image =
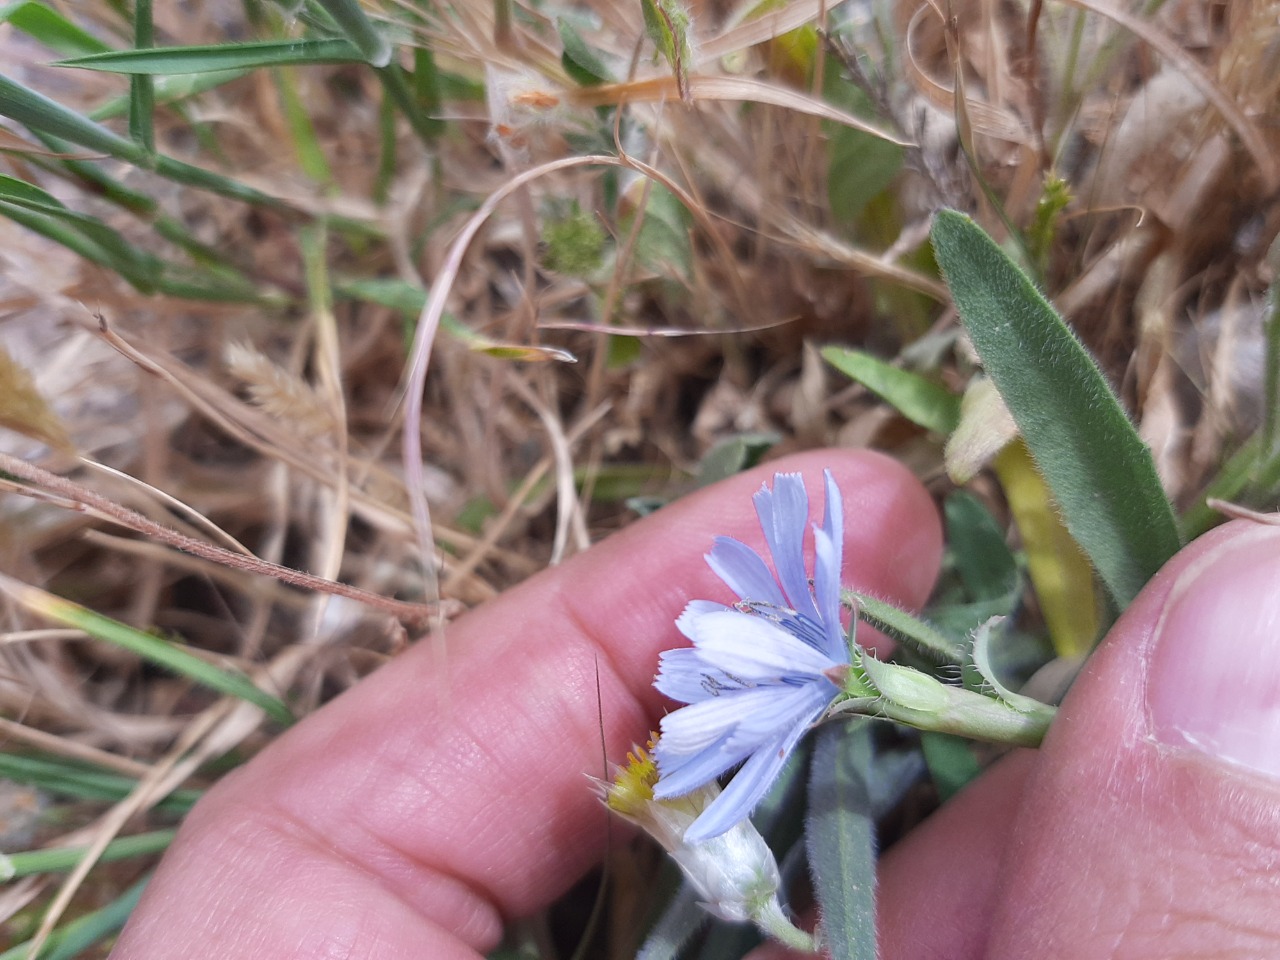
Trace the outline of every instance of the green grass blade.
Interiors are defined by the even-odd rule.
[[[821,349],[822,356],[836,368],[886,401],[908,419],[926,429],[945,435],[950,434],[960,420],[960,398],[942,386],[912,372],[899,368],[863,351],[832,346]]]
[[[150,169],[176,182],[202,188],[229,198],[277,209],[288,209],[288,204],[222,175],[163,156],[153,156],[140,145],[117,135],[106,128],[48,98],[0,75],[0,114],[23,124],[36,133],[57,138],[128,162],[145,169]]]
[[[240,672],[215,666],[171,642],[133,628],[83,607],[11,578],[0,575],[0,587],[26,609],[54,621],[83,631],[93,637],[120,647],[205,687],[255,704],[274,720],[287,725],[293,722],[293,715],[283,701],[262,691]]]
[[[140,267],[145,264],[149,256],[140,252],[133,253],[131,247],[118,232],[95,218],[68,209],[57,199],[40,188],[18,179],[0,173],[0,202],[8,207],[17,206],[63,221],[73,226],[95,242],[109,248],[117,248],[123,257],[128,251],[128,258]]]
[[[22,852],[6,855],[0,854],[0,883],[13,879],[29,875],[70,871],[78,865],[87,851],[88,847],[62,847]],[[177,830],[167,829],[119,838],[109,843],[97,860],[104,862],[116,861],[161,852],[168,848]]]
[[[170,105],[223,85],[246,75],[250,72],[247,68],[203,73],[153,77],[154,100],[160,105]],[[129,108],[129,96],[121,96],[110,99],[86,114],[91,120],[100,121],[126,115]]]
[[[0,753],[0,777],[34,786],[45,791],[77,799],[114,802],[124,798],[138,785],[133,778],[60,757],[35,754]],[[156,805],[156,809],[168,813],[185,814],[201,796],[201,791],[193,789],[174,790]]]
[[[148,880],[148,875],[107,906],[69,922],[55,930],[37,955],[38,960],[69,960],[82,955],[96,944],[121,929],[138,902]],[[29,941],[13,947],[0,955],[0,960],[29,960],[31,953],[31,945]]]
[[[31,196],[44,193],[24,182],[0,175],[0,215],[66,247],[85,259],[117,273],[139,292],[147,294],[159,293],[187,299],[242,303],[281,304],[282,296],[272,291],[260,290],[236,270],[217,264],[209,268],[192,268],[169,263],[129,243],[118,232],[93,218],[65,208],[52,196],[45,194],[43,200]]]
[[[54,65],[121,74],[171,76],[249,70],[263,67],[360,62],[365,60],[359,49],[344,39],[276,40],[237,44],[182,46],[108,52],[58,61]]]
[[[396,62],[377,72],[386,93],[405,116],[414,132],[425,146],[431,147],[443,129],[441,121],[428,115],[422,108],[402,68]]]
[[[1261,430],[1263,456],[1271,460],[1280,455],[1280,235],[1272,242],[1267,258],[1272,274],[1265,305],[1263,327],[1265,338],[1264,389],[1264,412]]]
[[[390,43],[365,14],[358,0],[317,0],[318,4],[331,16],[368,63],[377,68],[387,67],[391,63],[393,51]]]
[[[832,960],[875,960],[877,955],[875,921],[875,885],[876,881],[875,828],[868,777],[873,761],[870,722],[825,725],[817,732],[811,772],[806,843],[820,914],[820,928],[823,946]]]
[[[0,8],[0,24],[8,23],[62,56],[76,56],[104,52],[111,49],[106,43],[81,28],[47,5],[33,0],[20,0]]]
[[[153,117],[155,104],[153,81],[151,77],[144,75],[135,75],[130,80],[129,130],[131,138],[151,154],[155,153]],[[154,46],[154,31],[152,15],[152,0],[135,0],[134,9],[135,47],[140,51]]]
[[[0,114],[18,122],[38,132],[47,134],[80,146],[131,162],[145,165],[146,152],[137,145],[43,95],[27,88],[0,74]]]
[[[935,217],[932,235],[937,258],[966,328],[986,370],[998,388],[1063,513],[1068,529],[1090,558],[1120,608],[1127,606],[1145,583],[1181,545],[1172,509],[1163,491],[1151,457],[1093,359],[1029,279],[969,217],[945,209]]]
[[[388,201],[391,185],[397,172],[397,140],[396,107],[390,95],[384,90],[379,106],[378,119],[379,147],[379,157],[377,170],[371,193],[375,203],[382,207]]]
[[[332,184],[332,173],[318,136],[302,99],[299,95],[292,70],[284,68],[272,71],[295,152],[304,174],[316,184],[327,186]]]
[[[119,246],[105,245],[67,222],[76,215],[66,210],[66,216],[52,216],[32,210],[26,205],[5,202],[0,199],[0,215],[66,247],[85,259],[115,272],[141,293],[152,294],[158,290],[159,271],[155,262],[133,257],[136,251],[129,245],[122,242]]]
[[[0,960],[30,960],[33,956],[38,960],[66,960],[85,955],[89,950],[116,933],[122,928],[136,906],[149,879],[148,875],[107,906],[73,920],[54,930],[37,953],[32,955],[32,941],[24,942],[0,954]]]
[[[206,245],[193,236],[184,225],[162,213],[158,204],[152,197],[128,187],[102,170],[99,165],[79,160],[67,159],[56,160],[35,159],[37,165],[55,175],[65,179],[91,194],[114,204],[151,224],[159,235],[190,254],[197,262],[216,265],[220,272],[236,277],[235,286],[240,289],[252,288],[252,283],[244,277],[233,261],[221,250]],[[50,150],[60,153],[68,152],[72,145],[51,136],[37,132],[37,136]]]

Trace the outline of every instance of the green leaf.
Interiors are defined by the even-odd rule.
[[[143,75],[173,75],[196,74],[277,66],[363,62],[365,58],[351,42],[343,39],[285,40],[216,45],[183,46],[107,52],[57,61],[54,66],[80,68],[113,73]]]
[[[12,177],[0,175],[0,215],[63,245],[88,260],[115,272],[142,293],[162,292],[174,296],[221,302],[264,302],[271,299],[238,273],[219,265],[206,269],[195,269],[170,263],[132,245],[118,232],[95,218],[67,209],[56,198],[37,187]],[[166,236],[168,232],[158,222],[158,232]]]
[[[70,871],[78,865],[87,851],[88,847],[58,847],[49,849],[26,851],[6,855],[0,854],[0,883],[19,877],[36,874]],[[155,831],[118,838],[110,842],[97,859],[101,862],[110,862],[160,852],[167,849],[176,833],[175,829]]]
[[[979,499],[971,493],[962,490],[951,493],[943,503],[948,546],[954,559],[956,570],[972,600],[1004,599],[1021,586],[1016,560],[1006,541],[1005,532]]]
[[[822,356],[835,367],[882,398],[908,419],[920,426],[941,434],[949,434],[959,421],[960,398],[945,388],[919,375],[889,364],[863,351],[832,346],[821,349]]]
[[[647,189],[638,191],[645,204],[642,212],[643,218],[635,246],[635,253],[638,260],[654,272],[661,273],[668,271],[688,279],[693,256],[690,235],[691,218],[687,210],[676,196],[660,184],[653,184]],[[620,221],[624,230],[630,230],[638,213],[628,208],[621,214]]]
[[[10,200],[0,193],[0,215],[61,244],[86,259],[116,272],[141,293],[150,294],[159,289],[161,266],[158,259],[135,248],[113,230],[87,216],[63,208],[59,205],[43,207],[27,200]]]
[[[393,51],[390,43],[364,12],[358,0],[316,0],[346,34],[351,43],[359,49],[364,60],[376,68],[385,68],[391,63]]]
[[[875,898],[876,867],[875,832],[869,776],[873,760],[870,722],[825,725],[817,733],[811,772],[806,843],[820,914],[820,926],[823,945],[833,960],[872,960],[876,959]]]
[[[63,757],[34,754],[0,753],[0,777],[31,785],[49,792],[76,799],[114,802],[124,798],[137,786],[137,780],[126,776]],[[193,789],[174,790],[156,805],[156,809],[180,815],[187,813],[200,797],[201,791]]]
[[[318,135],[296,86],[293,70],[281,68],[272,72],[294,149],[303,173],[315,184],[327,186],[333,182],[332,174]]]
[[[936,255],[966,328],[989,376],[996,384],[1063,513],[1068,529],[1090,558],[1117,603],[1124,608],[1180,545],[1172,509],[1163,491],[1151,457],[1092,358],[1033,284],[971,219],[955,211],[943,210],[935,218],[932,234]]]
[[[275,209],[289,209],[288,204],[222,175],[163,156],[153,156],[144,148],[52,100],[5,77],[0,75],[0,114],[21,123],[43,138],[55,138],[110,155],[145,169],[150,169],[173,181],[205,189],[230,198]]]
[[[647,35],[671,66],[682,99],[688,100],[688,75],[692,67],[692,53],[689,40],[690,18],[687,10],[681,6],[679,0],[640,0]]]
[[[153,85],[156,104],[166,105],[172,104],[226,84],[244,76],[250,71],[242,70],[221,70],[208,73],[155,77]],[[107,120],[126,114],[129,108],[129,96],[111,98],[87,113],[88,118],[95,121]]]
[[[581,86],[587,87],[614,82],[616,78],[605,64],[602,54],[587,44],[573,24],[561,16],[557,21],[557,27],[563,48],[561,63],[569,77]]]
[[[4,76],[0,76],[0,115],[6,116],[32,129],[111,156],[136,162],[145,159],[145,152],[138,146],[43,95],[23,86]]]
[[[423,288],[395,278],[360,278],[348,280],[338,279],[334,285],[335,295],[377,303],[398,310],[409,322],[416,322],[429,294]],[[446,313],[441,316],[441,329],[459,339],[473,351],[498,358],[537,362],[553,360],[567,362],[576,362],[576,358],[567,351],[551,346],[538,346],[494,341],[474,331],[451,314]]]
[[[837,222],[847,227],[857,225],[868,204],[889,187],[902,167],[903,153],[902,147],[870,134],[844,125],[827,122],[823,124],[828,144],[828,199],[831,212]],[[829,70],[824,85],[824,97],[833,105],[858,117],[870,120],[876,119],[874,108],[866,94],[838,71]]]
[[[445,123],[440,117],[443,100],[442,86],[443,78],[430,49],[426,47],[415,47],[413,51],[413,65],[412,83],[413,97],[418,113],[424,117],[426,125],[437,136],[444,132]]]
[[[959,736],[929,731],[920,731],[921,745],[930,775],[941,800],[946,801],[979,775],[982,768],[969,741]]]
[[[111,49],[106,43],[81,28],[47,5],[33,0],[20,0],[0,8],[0,24],[8,23],[64,57],[104,52]]]
[[[782,439],[780,434],[765,432],[739,434],[720,441],[713,445],[703,457],[699,466],[697,487],[704,487],[737,474],[758,464],[764,455]]]
[[[993,617],[974,631],[973,642],[971,649],[972,663],[981,676],[987,688],[984,692],[991,694],[1013,709],[1021,713],[1033,714],[1041,711],[1046,707],[1041,702],[1014,692],[1002,683],[994,667],[992,649],[994,636],[1004,621],[1004,617]]]
[[[68,960],[85,955],[96,944],[118,931],[124,924],[137,904],[149,878],[149,874],[107,906],[79,917],[54,930],[37,955],[40,960]],[[30,943],[26,941],[0,954],[0,960],[27,960],[32,956]]]
[[[155,152],[153,117],[155,105],[154,85],[151,77],[144,75],[135,75],[130,78],[129,109],[129,130],[131,138],[150,154]],[[135,0],[133,16],[135,31],[135,48],[140,50],[154,47],[154,28],[152,16],[152,0]]]
[[[944,635],[931,624],[885,602],[869,595],[855,591],[846,591],[845,600],[855,604],[859,619],[904,644],[935,662],[958,664],[962,662],[965,649],[958,643]]]

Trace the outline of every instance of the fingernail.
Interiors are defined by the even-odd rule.
[[[1148,678],[1147,703],[1155,738],[1170,745],[1191,747],[1208,755],[1280,779],[1280,529],[1264,527],[1231,540],[1199,560],[1173,588],[1157,630]]]

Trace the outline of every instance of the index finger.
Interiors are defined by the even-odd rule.
[[[673,623],[690,598],[734,600],[702,560],[715,535],[726,534],[763,547],[749,497],[776,469],[803,472],[813,504],[821,501],[821,468],[830,467],[845,496],[845,582],[907,606],[923,602],[936,573],[940,550],[939,522],[927,494],[903,466],[868,452],[818,451],[769,464],[685,498],[564,564],[536,576],[450,626],[443,657],[422,642],[293,729],[216,787],[193,811],[117,946],[117,957],[472,956],[497,944],[505,917],[529,912],[555,898],[599,857],[607,835],[605,814],[585,778],[604,775],[602,754],[618,760],[655,725],[663,705],[651,686],[658,652],[684,643]]]

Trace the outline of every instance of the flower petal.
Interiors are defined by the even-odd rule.
[[[780,731],[789,730],[797,726],[806,727],[836,699],[840,692],[836,685],[822,677],[806,684],[784,685],[774,688],[775,694],[767,706],[744,715],[733,729],[731,736],[721,749],[736,752],[749,747],[753,751],[777,737]]]
[[[839,561],[840,548],[831,542],[829,533],[824,529],[814,529],[815,552],[815,598],[823,626],[823,642],[820,648],[834,660],[847,663],[849,655],[841,621]]]
[[[736,753],[723,749],[723,743],[729,739],[728,734],[711,748],[687,754],[677,753],[665,748],[660,738],[654,749],[654,756],[660,770],[660,778],[653,788],[654,798],[660,800],[683,796],[713,781],[727,770],[739,764],[749,756],[750,750],[743,750]]]
[[[734,609],[723,604],[707,600],[694,600],[689,602],[675,622],[678,629],[690,640],[694,640],[694,634],[691,629],[691,625],[698,617],[707,613],[728,611]]]
[[[743,600],[782,606],[789,606],[776,580],[763,559],[753,550],[742,542],[730,537],[716,537],[712,551],[705,558],[714,572]]]
[[[754,497],[760,522],[768,542],[777,576],[791,608],[801,615],[817,619],[804,562],[804,540],[808,517],[808,497],[800,474],[776,474],[772,492],[765,485]]]
[[[800,678],[817,676],[846,659],[834,659],[795,636],[781,625],[763,617],[733,611],[703,614],[691,624],[694,642],[701,660],[746,683],[776,683],[785,678]]]
[[[753,685],[727,674],[714,664],[708,661],[694,648],[679,648],[659,654],[659,671],[653,685],[665,696],[683,703],[690,704],[731,692],[749,688]]]
[[[699,816],[685,833],[684,842],[694,844],[720,835],[748,816],[773,783],[786,760],[801,737],[825,707],[825,704],[817,707],[805,720],[754,752],[720,795]]]
[[[843,499],[829,468],[824,473],[824,481],[825,499],[823,528],[835,546],[835,573],[838,581],[841,573],[843,537]]]
[[[756,710],[768,716],[777,716],[776,707],[779,689],[775,687],[759,687],[754,689],[737,691],[690,704],[661,718],[659,743],[664,751],[677,754],[685,754],[705,750],[733,731],[743,719]]]

